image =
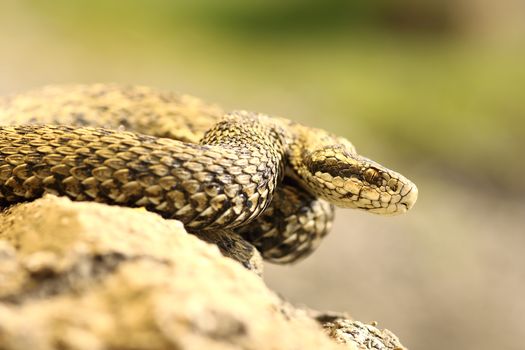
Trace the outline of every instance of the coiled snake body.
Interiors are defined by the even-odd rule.
[[[164,92],[145,87],[98,84],[82,86],[52,86],[0,100],[0,206],[5,206],[39,197],[46,193],[65,195],[75,200],[86,200],[143,208],[182,221],[187,229],[205,239],[218,243],[221,250],[246,263],[251,255],[251,243],[269,260],[281,263],[292,262],[309,254],[330,229],[333,216],[333,204],[344,207],[357,208],[380,214],[395,214],[405,212],[413,205],[417,197],[416,186],[401,175],[357,154],[352,144],[346,140],[322,130],[310,128],[287,120],[244,111],[225,113],[217,106],[207,104],[194,97]]]

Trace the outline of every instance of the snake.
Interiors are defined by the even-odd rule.
[[[91,201],[131,207],[142,207],[167,219],[178,219],[188,231],[217,244],[224,254],[240,261],[247,266],[256,249],[265,260],[280,264],[296,262],[311,254],[330,230],[334,219],[334,206],[356,209],[382,215],[392,215],[404,213],[414,206],[418,193],[416,185],[402,175],[359,154],[351,141],[324,130],[303,125],[285,118],[241,110],[226,112],[220,107],[192,96],[138,85],[92,84],[88,85],[52,85],[26,92],[0,98],[0,207],[4,208],[49,194],[65,196],[77,201]]]

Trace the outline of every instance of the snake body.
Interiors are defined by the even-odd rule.
[[[404,212],[411,208],[417,197],[417,187],[401,175],[359,155],[350,142],[325,131],[304,126],[288,120],[245,111],[226,113],[218,106],[207,104],[194,97],[165,92],[146,87],[97,84],[98,85],[53,86],[6,98],[0,101],[0,206],[36,199],[46,193],[65,195],[75,200],[87,200],[136,207],[144,207],[165,217],[181,220],[188,230],[204,236],[211,232],[224,232],[219,241],[229,237],[231,230],[256,246],[266,259],[281,263],[296,261],[312,252],[330,229],[333,216],[333,205],[361,209],[380,214],[395,214]]]

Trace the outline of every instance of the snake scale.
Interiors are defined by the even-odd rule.
[[[195,97],[157,90],[149,87],[96,84],[92,85],[52,86],[0,99],[0,207],[6,207],[16,203],[32,200],[48,193],[67,196],[74,200],[86,200],[133,207],[143,207],[164,217],[182,221],[187,230],[206,240],[217,243],[223,252],[249,266],[254,245],[266,260],[278,263],[294,262],[310,254],[330,230],[335,206],[360,209],[384,215],[403,213],[412,207],[417,198],[417,187],[405,177],[358,154],[349,141],[320,129],[311,128],[285,119],[244,111],[225,112],[218,106],[206,103]]]

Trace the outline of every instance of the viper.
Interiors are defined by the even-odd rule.
[[[0,99],[0,206],[7,207],[13,204],[38,198],[47,193],[66,196],[74,200],[99,202],[132,207],[142,207],[166,218],[180,220],[188,231],[217,244],[222,252],[248,265],[255,246],[266,260],[281,263],[294,262],[310,254],[329,231],[333,220],[334,206],[359,209],[382,215],[400,214],[410,209],[417,199],[417,187],[405,177],[359,154],[347,139],[282,118],[245,111],[226,112],[214,104],[208,104],[197,98],[142,86],[125,86],[110,84],[52,86]]]

